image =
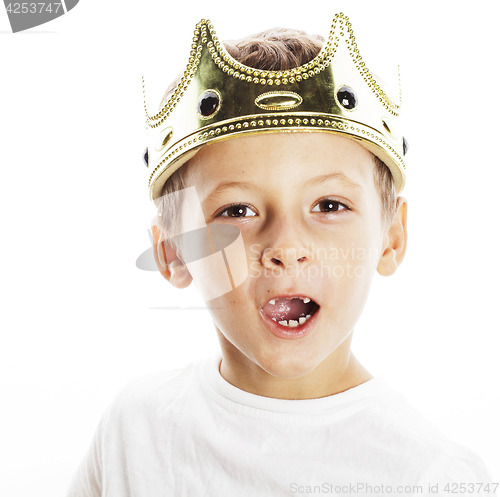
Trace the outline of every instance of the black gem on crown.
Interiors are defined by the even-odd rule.
[[[346,86],[342,86],[337,92],[337,96],[338,100],[343,107],[349,110],[351,110],[355,108],[357,104],[357,98],[355,92],[351,88]]]
[[[408,142],[406,138],[404,136],[403,139],[403,155],[406,155],[408,150]]]
[[[206,91],[199,97],[198,104],[198,111],[202,116],[207,117],[211,116],[218,110],[219,104],[219,98],[217,94],[212,91]]]
[[[147,168],[149,165],[149,157],[148,148],[146,148],[143,153],[143,155],[142,157],[144,162]]]

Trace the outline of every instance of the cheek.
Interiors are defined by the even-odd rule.
[[[331,234],[324,239],[321,246],[325,248],[323,252],[323,257],[319,258],[319,263],[323,276],[331,278],[327,285],[332,285],[334,294],[338,304],[351,307],[354,301],[364,302],[377,266],[380,255],[380,250],[373,235],[372,230],[357,226]],[[335,286],[340,290],[335,293]]]
[[[252,342],[252,338],[255,339],[255,321],[258,317],[253,310],[246,295],[242,290],[243,284],[229,294],[213,300],[208,304],[212,320],[218,330],[224,337],[227,340],[237,348],[241,350],[245,348],[245,344]]]
[[[210,301],[206,304],[210,309],[216,320],[221,322],[226,322],[230,321],[234,324],[239,322],[243,323],[248,321],[248,315],[255,306],[255,290],[251,290],[252,278],[247,278],[242,284],[221,296]]]
[[[358,255],[368,252],[376,246],[374,241],[373,230],[369,223],[346,223],[344,226],[340,225],[333,227],[331,231],[327,232],[323,232],[319,234],[315,243],[318,252],[321,252],[320,248],[326,248],[327,253],[338,254],[338,259],[345,260],[352,264],[355,260],[360,261],[366,259]]]

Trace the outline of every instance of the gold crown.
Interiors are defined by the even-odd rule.
[[[211,23],[203,19],[196,25],[189,62],[177,87],[160,111],[156,114],[148,112],[145,86],[143,77],[144,103],[148,133],[148,147],[145,158],[151,172],[149,181],[150,197],[154,202],[161,194],[162,188],[168,177],[195,154],[200,147],[216,141],[259,133],[296,131],[340,133],[358,142],[382,160],[390,168],[398,194],[403,189],[405,181],[405,168],[403,158],[406,148],[406,142],[398,127],[401,93],[397,104],[392,101],[365,65],[358,50],[349,20],[343,13],[334,16],[329,36],[322,49],[313,60],[299,67],[283,71],[260,70],[243,65],[231,57],[219,40]]]

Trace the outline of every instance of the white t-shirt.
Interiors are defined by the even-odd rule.
[[[119,393],[103,415],[90,448],[70,485],[67,497],[155,497],[159,496],[192,497],[210,496],[225,497],[257,497],[325,494],[330,495],[450,495],[462,493],[460,483],[468,495],[494,495],[495,488],[482,460],[470,450],[445,438],[399,394],[390,388],[382,378],[376,378],[339,394],[312,400],[286,400],[263,397],[243,391],[228,383],[218,372],[221,358],[219,354],[194,362],[179,370],[149,374],[132,381]],[[480,484],[489,484],[489,492],[478,491]]]

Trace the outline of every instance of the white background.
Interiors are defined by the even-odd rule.
[[[491,1],[459,2],[295,2],[105,1],[82,0],[68,15],[24,33],[11,34],[6,12],[0,9],[0,97],[1,327],[0,494],[11,497],[64,495],[66,486],[90,442],[100,416],[116,392],[131,378],[152,371],[177,368],[215,352],[219,348],[207,310],[159,310],[154,307],[204,305],[194,287],[181,291],[173,289],[158,274],[138,270],[134,260],[150,245],[147,230],[152,211],[147,194],[148,173],[140,158],[146,144],[142,98],[141,74],[153,74],[160,91],[184,68],[195,23],[204,17],[212,20],[221,39],[233,39],[275,26],[295,27],[326,35],[335,12],[344,11],[351,19],[358,44],[368,66],[390,83],[389,65],[401,63],[405,130],[409,143],[407,186],[403,194],[409,201],[409,245],[405,262],[391,278],[376,277],[368,305],[354,333],[353,351],[372,374],[384,377],[449,437],[473,449],[485,460],[495,482],[500,481],[499,320],[499,171],[498,10]]]

